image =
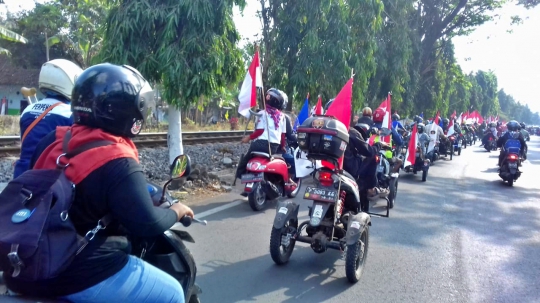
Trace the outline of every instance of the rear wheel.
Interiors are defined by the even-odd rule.
[[[260,211],[265,207],[266,201],[266,195],[264,191],[260,182],[258,182],[253,185],[252,190],[248,195],[248,201],[251,208],[255,211]]]
[[[512,187],[514,182],[514,179],[512,175],[509,180],[508,178],[508,183],[510,187]]]
[[[461,150],[463,149],[459,148],[458,151],[458,156],[462,155],[461,154]]]
[[[450,160],[454,159],[453,158],[454,152],[454,148],[453,143],[450,148]]]
[[[422,177],[422,182],[426,182],[428,173],[428,172],[427,168],[426,170],[423,170]]]
[[[296,241],[292,238],[292,234],[295,232],[298,227],[298,221],[291,219],[283,228],[279,229],[272,227],[271,235],[270,240],[270,253],[273,260],[276,264],[280,265],[284,264],[288,262],[293,251]],[[288,241],[288,243],[282,243],[282,240]],[[291,235],[289,239],[287,239],[289,233]]]
[[[361,235],[359,241],[352,245],[347,246],[346,258],[345,267],[347,279],[352,283],[355,283],[359,281],[362,275],[364,269],[368,251],[369,243],[369,226],[366,226]]]

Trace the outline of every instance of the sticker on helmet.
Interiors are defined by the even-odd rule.
[[[142,126],[142,120],[136,120],[133,124],[131,130],[132,134],[136,135],[140,133]]]
[[[320,129],[325,125],[325,121],[322,119],[317,119],[312,122],[312,127],[317,128],[315,129]]]

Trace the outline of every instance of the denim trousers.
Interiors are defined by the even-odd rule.
[[[105,280],[83,291],[63,297],[62,299],[77,303],[82,302],[94,303],[101,302],[129,302],[136,303],[140,302],[151,303],[184,303],[184,293],[182,287],[178,281],[168,274],[140,259],[133,256],[129,256],[129,261],[122,270]]]

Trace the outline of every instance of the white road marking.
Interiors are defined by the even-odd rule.
[[[232,202],[215,208],[196,214],[195,213],[195,217],[198,219],[201,219],[208,216],[215,214],[222,211],[239,205],[244,203],[244,201],[242,200],[237,200]]]

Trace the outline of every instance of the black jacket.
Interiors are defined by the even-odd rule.
[[[344,154],[344,169],[356,179],[366,176],[371,176],[376,174],[376,167],[377,163],[373,160],[374,156],[380,151],[380,144],[375,144],[374,146],[370,146],[356,129],[352,128],[349,131],[349,144],[348,144]]]
[[[509,131],[508,131],[497,140],[497,146],[500,147],[504,146],[508,139],[513,139],[511,136]],[[517,131],[519,135],[517,139],[520,141],[520,151],[522,154],[524,150],[527,145],[521,132]]]

